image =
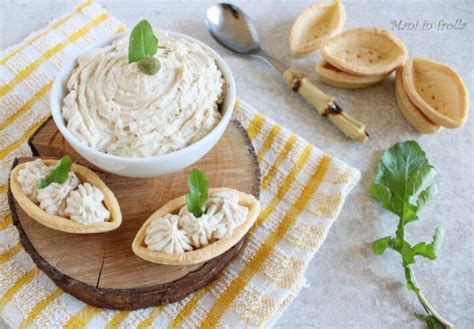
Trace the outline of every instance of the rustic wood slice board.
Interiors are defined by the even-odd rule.
[[[132,241],[136,233],[146,219],[156,210],[169,201],[188,192],[187,179],[188,168],[174,174],[153,178],[127,178],[105,172],[93,166],[79,156],[67,143],[57,129],[53,121],[49,120],[33,135],[30,142],[34,155],[46,158],[59,158],[66,154],[70,154],[76,162],[94,169],[114,193],[119,201],[123,217],[122,225],[118,229],[107,233],[82,235],[65,233],[47,228],[26,215],[9,193],[10,206],[14,223],[19,230],[21,243],[37,265],[62,289],[79,299],[94,306],[117,309],[134,309],[175,302],[208,284],[218,276],[229,262],[238,252],[243,240],[225,253],[205,263],[193,266],[173,266],[150,263],[134,255],[131,248]],[[201,168],[207,176],[211,187],[228,187],[252,194],[258,198],[260,185],[260,171],[253,148],[244,129],[237,121],[231,121],[221,140],[205,157],[191,167]],[[14,166],[30,159],[22,158],[16,160]]]

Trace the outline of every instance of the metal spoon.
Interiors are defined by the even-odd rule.
[[[271,56],[261,48],[257,31],[249,17],[237,6],[226,3],[220,3],[210,7],[207,12],[206,19],[206,24],[210,33],[217,42],[224,47],[232,51],[242,55],[248,55],[262,59],[276,68],[283,76],[285,80],[294,92],[301,94],[307,101],[313,105],[320,115],[326,117],[349,138],[356,140],[360,143],[364,143],[368,140],[368,135],[363,124],[346,113],[337,105],[333,97],[326,94],[310,82],[302,72],[298,71],[279,61]]]

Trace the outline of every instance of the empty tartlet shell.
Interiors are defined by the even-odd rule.
[[[292,26],[289,39],[290,47],[293,56],[298,57],[306,56],[317,50],[320,46],[322,42],[342,31],[346,18],[344,6],[338,1],[327,3],[316,3],[304,9],[296,19]]]
[[[390,73],[381,75],[369,76],[358,76],[350,74],[340,70],[329,63],[323,59],[315,65],[315,70],[319,75],[321,81],[327,84],[338,88],[349,89],[356,89],[365,88],[371,86],[380,82],[387,78]]]
[[[467,118],[469,110],[469,101],[466,88],[460,76],[450,66],[427,59],[418,57],[414,57],[409,59],[404,67],[402,76],[405,89],[410,99],[416,107],[435,123],[448,128],[456,128],[462,126],[465,122]]]
[[[322,57],[329,63],[342,71],[355,75],[364,76],[374,76],[388,74],[399,66],[404,64],[407,58],[407,48],[394,34],[387,30],[378,28],[357,28],[343,32],[324,42],[320,50]]]
[[[233,189],[225,188],[214,188],[209,190],[209,194],[228,191],[232,191],[239,194],[240,204],[247,207],[249,211],[246,221],[233,230],[232,234],[223,238],[213,242],[205,247],[182,253],[168,253],[150,250],[145,244],[146,230],[153,219],[162,217],[170,213],[176,213],[180,208],[186,204],[186,197],[184,195],[169,202],[152,214],[144,223],[134,238],[132,245],[132,250],[138,257],[154,263],[170,265],[190,265],[205,262],[222,254],[238,243],[245,235],[254,224],[260,212],[260,202],[253,196]]]
[[[10,188],[13,195],[20,206],[25,212],[29,216],[41,224],[48,227],[62,232],[82,234],[99,233],[111,231],[119,227],[122,221],[122,216],[118,201],[111,190],[105,184],[92,170],[80,165],[72,164],[71,169],[78,177],[81,183],[88,182],[92,185],[100,189],[104,196],[104,202],[105,206],[110,213],[110,219],[106,222],[100,223],[82,224],[60,216],[48,214],[30,199],[23,191],[20,183],[17,178],[20,170],[24,168],[26,162],[16,166],[11,172],[10,177]],[[56,164],[59,160],[42,160],[46,165],[51,166]]]
[[[396,99],[400,110],[410,125],[414,128],[419,132],[425,134],[432,134],[436,133],[442,129],[439,125],[437,125],[433,122],[427,117],[412,103],[405,90],[402,79],[402,74],[403,69],[399,68],[396,73],[395,84],[395,89]]]

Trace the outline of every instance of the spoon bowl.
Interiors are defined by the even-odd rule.
[[[256,29],[247,15],[237,7],[233,5],[224,3],[220,3],[212,6],[208,9],[206,16],[206,24],[209,31],[215,40],[224,47],[234,52],[247,55],[256,53],[261,50],[258,34]]]

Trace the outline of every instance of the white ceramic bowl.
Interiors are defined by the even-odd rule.
[[[51,92],[51,110],[54,121],[59,130],[67,141],[80,155],[91,163],[104,170],[118,175],[132,177],[153,177],[175,172],[193,164],[204,156],[212,149],[222,136],[230,120],[236,97],[236,92],[234,78],[229,68],[220,55],[204,43],[191,37],[174,32],[167,32],[170,36],[183,38],[199,44],[213,55],[225,81],[225,98],[220,107],[222,118],[215,128],[207,135],[200,140],[180,150],[168,154],[150,157],[126,157],[109,154],[98,151],[79,141],[66,127],[61,112],[63,99],[67,94],[66,85],[71,73],[77,63],[77,57],[82,53],[91,49],[104,47],[119,37],[118,35],[108,38],[96,43],[80,52],[65,64],[55,79]]]

